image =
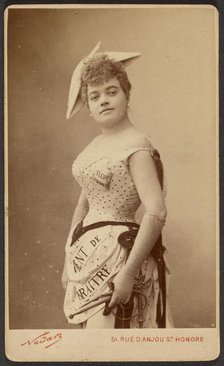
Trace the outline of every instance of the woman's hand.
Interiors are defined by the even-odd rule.
[[[135,278],[126,271],[125,265],[115,277],[112,282],[114,286],[113,290],[113,294],[111,300],[109,304],[109,308],[112,308],[116,306],[121,303],[125,304],[129,301],[132,294]]]

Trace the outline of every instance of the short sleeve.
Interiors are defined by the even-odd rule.
[[[129,158],[135,153],[139,151],[147,151],[151,154],[150,148],[146,146],[138,146],[134,147],[130,147],[125,150],[122,157],[124,159],[122,159],[127,166],[129,163]]]
[[[153,147],[150,141],[146,138],[144,138],[144,139],[140,144],[136,144],[128,147],[123,151],[123,158],[124,162],[128,165],[128,161],[132,154],[139,151],[148,151],[153,158],[154,158],[155,152],[156,151]]]

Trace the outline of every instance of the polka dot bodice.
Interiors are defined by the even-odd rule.
[[[84,220],[85,225],[93,222],[106,220],[125,221],[129,221],[133,222],[136,211],[140,204],[141,203],[134,183],[130,174],[129,168],[128,159],[134,152],[141,150],[147,150],[153,155],[156,150],[155,150],[147,139],[145,144],[141,146],[132,146],[128,147],[122,151],[116,151],[108,156],[102,156],[94,161],[89,151],[84,150],[77,158],[73,164],[72,171],[73,175],[84,190],[89,203],[89,211]]]
[[[129,168],[129,157],[137,151],[144,150],[151,154],[156,164],[159,180],[163,188],[163,168],[157,151],[153,148],[148,139],[141,138],[141,144],[133,146],[127,136],[125,141],[120,139],[120,144],[105,146],[110,140],[101,139],[101,145],[99,139],[95,139],[79,154],[72,167],[72,173],[84,191],[89,203],[89,210],[83,221],[84,226],[99,221],[116,221],[135,222],[135,214],[141,202]],[[80,312],[83,307],[111,290],[109,284],[127,261],[127,249],[120,245],[118,238],[127,228],[120,224],[116,226],[108,224],[106,226],[98,227],[87,231],[73,243],[68,239],[66,246],[66,261],[68,280],[64,304],[64,310],[68,323],[80,324],[86,321],[104,308],[104,304]],[[148,285],[143,290],[147,303],[144,310],[144,320],[143,327],[157,327],[157,305],[159,293],[159,279],[156,263],[152,256],[149,256],[141,266],[141,273]],[[130,328],[139,328],[137,318],[133,317],[130,324]],[[133,315],[138,312],[137,303],[134,303]],[[126,142],[130,143],[128,147],[121,146]]]

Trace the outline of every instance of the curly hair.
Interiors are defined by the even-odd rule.
[[[113,78],[116,77],[120,84],[120,85],[124,92],[128,101],[130,97],[131,84],[129,80],[126,72],[121,62],[116,61],[107,57],[106,53],[101,55],[97,55],[85,61],[81,73],[81,97],[83,102],[88,106],[88,96],[87,91],[88,85],[99,85],[103,83],[108,81]]]

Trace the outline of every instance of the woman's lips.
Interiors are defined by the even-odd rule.
[[[107,108],[103,109],[100,113],[101,114],[105,112],[114,110],[114,108]]]

